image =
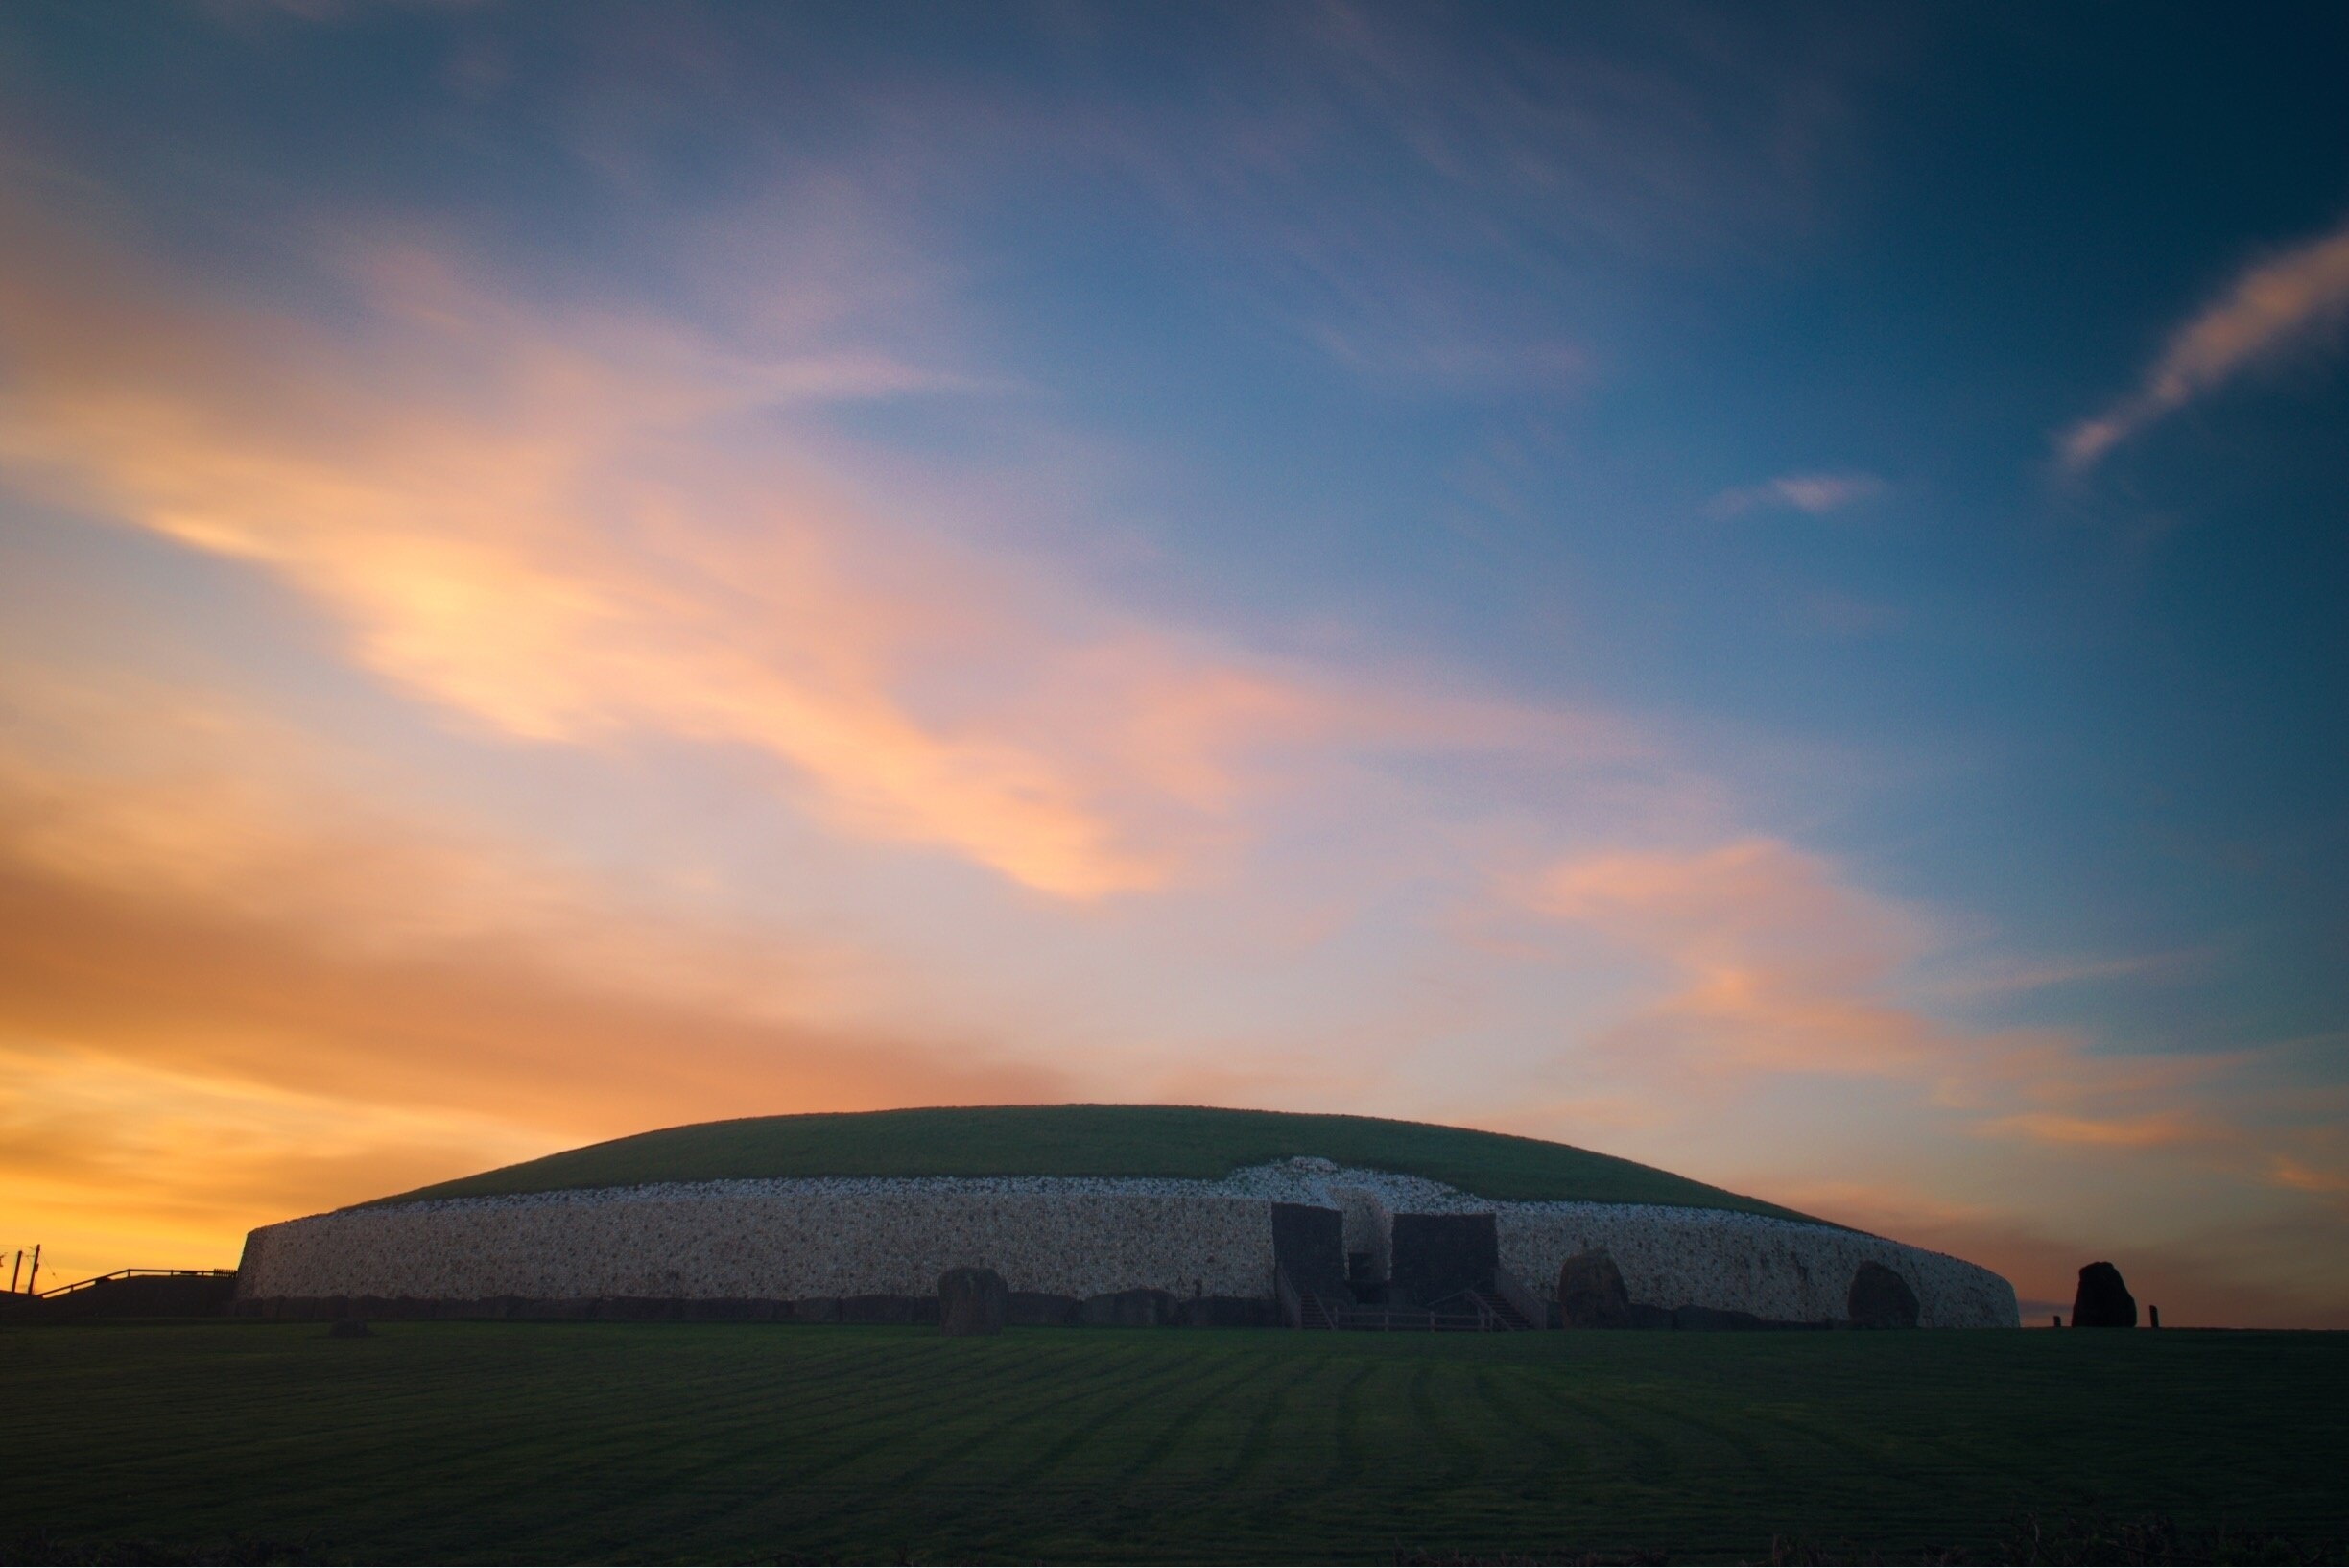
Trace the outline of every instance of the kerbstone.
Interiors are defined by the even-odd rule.
[[[1603,1247],[1571,1256],[1562,1263],[1556,1282],[1562,1328],[1570,1329],[1620,1329],[1631,1327],[1631,1304],[1623,1275],[1610,1253]]]
[[[1008,1319],[1009,1293],[1003,1277],[991,1269],[964,1267],[948,1270],[940,1277],[938,1291],[939,1332],[946,1336],[984,1336],[1001,1334]]]
[[[1874,1329],[1916,1328],[1921,1309],[1916,1295],[1898,1272],[1873,1260],[1863,1262],[1855,1272],[1847,1295],[1846,1317],[1857,1327]]]

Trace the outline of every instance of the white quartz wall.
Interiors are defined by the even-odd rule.
[[[2020,1323],[2015,1293],[2004,1277],[1961,1260],[1855,1231],[1717,1210],[1582,1203],[1495,1204],[1501,1264],[1538,1295],[1554,1300],[1560,1265],[1568,1256],[1604,1247],[1618,1263],[1632,1301],[1669,1308],[1689,1305],[1744,1311],[1774,1320],[1812,1321],[1844,1318],[1850,1283],[1861,1263],[1873,1260],[1905,1278],[1919,1299],[1921,1327],[2015,1327]]]
[[[1269,1295],[1273,1266],[1269,1206],[1263,1199],[1203,1195],[939,1191],[913,1182],[842,1191],[804,1181],[680,1185],[437,1201],[336,1212],[285,1223],[252,1233],[238,1294],[260,1298],[356,1295],[434,1299],[639,1297],[790,1300],[867,1295],[930,1295],[947,1268],[981,1265],[999,1271],[1011,1289],[1082,1297],[1135,1288],[1253,1297]]]
[[[1302,1159],[1244,1170],[1219,1181],[1139,1178],[810,1178],[676,1184],[431,1201],[342,1211],[264,1227],[250,1235],[237,1293],[252,1298],[359,1295],[436,1299],[636,1297],[793,1300],[869,1295],[929,1295],[946,1268],[974,1265],[996,1269],[1012,1289],[1081,1297],[1133,1289],[1250,1297],[1269,1296],[1273,1264],[1269,1202],[1303,1202],[1340,1209],[1348,1251],[1370,1251],[1387,1273],[1394,1213],[1495,1213],[1501,1264],[1540,1297],[1553,1298],[1564,1258],[1602,1246],[1616,1258],[1633,1300],[1657,1307],[1706,1306],[1792,1322],[1842,1318],[1853,1274],[1863,1260],[1890,1267],[1916,1292],[1925,1327],[2015,1326],[2020,1319],[2011,1285],[1979,1266],[1852,1230],[1718,1210],[1643,1205],[1492,1202],[1427,1179]]]
[[[1392,1211],[1377,1193],[1361,1187],[1333,1184],[1328,1191],[1329,1201],[1341,1210],[1343,1249],[1349,1253],[1368,1253],[1371,1258],[1371,1276],[1383,1280],[1391,1274]]]

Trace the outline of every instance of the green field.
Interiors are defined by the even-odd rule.
[[[20,1559],[624,1560],[1551,1560],[1656,1554],[1683,1559],[2006,1560],[2033,1513],[2047,1531],[2094,1526],[2114,1541],[2157,1515],[2210,1552],[2310,1559],[2349,1532],[2349,1336],[2187,1332],[1384,1336],[1250,1331],[1019,1330],[995,1340],[948,1340],[918,1330],[757,1325],[393,1323],[362,1340],[331,1340],[323,1326],[215,1322],[1,1329],[9,1409],[0,1425],[0,1544]]]
[[[1568,1200],[1720,1208],[1802,1220],[1808,1216],[1633,1162],[1547,1141],[1433,1125],[1360,1117],[1142,1105],[1080,1105],[940,1108],[751,1118],[662,1129],[599,1144],[379,1200],[384,1202],[676,1181],[836,1176],[1012,1176],[1221,1177],[1237,1169],[1297,1155],[1318,1155],[1355,1166],[1427,1176],[1492,1200]]]

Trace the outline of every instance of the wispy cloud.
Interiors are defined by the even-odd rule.
[[[2056,443],[2060,462],[2073,472],[2083,472],[2147,425],[2224,385],[2247,368],[2314,345],[2335,335],[2349,312],[2349,223],[2327,234],[2244,271],[2217,300],[2176,331],[2133,393],[2063,433]]]
[[[1731,1084],[1784,1074],[1903,1080],[1982,1134],[2029,1138],[2048,1145],[2138,1150],[2242,1141],[2239,1131],[2179,1109],[2179,1098],[2216,1076],[2214,1060],[2095,1056],[2076,1033],[2045,1029],[1979,1030],[1936,1016],[1908,998],[1903,977],[1936,945],[1932,923],[1917,912],[1851,885],[1830,863],[1780,841],[1757,837],[1693,852],[1619,852],[1558,862],[1519,891],[1527,905],[1552,917],[1588,925],[1661,968],[1660,988],[1601,1037],[1601,1048],[1620,1064]]]
[[[1821,515],[1880,498],[1889,488],[1881,478],[1864,472],[1788,473],[1761,484],[1725,490],[1715,496],[1706,508],[1714,516],[1733,517],[1756,511],[1783,510]]]
[[[1229,785],[1222,751],[1241,733],[1315,725],[1313,693],[1052,597],[947,544],[891,525],[773,451],[758,426],[780,403],[932,389],[941,381],[866,360],[745,362],[657,323],[618,318],[550,322],[437,277],[372,300],[380,333],[356,348],[286,317],[202,309],[95,257],[78,279],[17,268],[0,308],[18,379],[0,411],[0,457],[64,501],[282,577],[348,623],[359,656],[380,673],[520,739],[585,744],[635,730],[756,749],[787,765],[833,820],[858,833],[946,846],[1039,891],[1079,899],[1157,885],[1174,872],[1183,820]],[[383,267],[372,280],[414,284],[416,267]],[[1070,709],[1098,702],[1092,725],[1067,724]]]

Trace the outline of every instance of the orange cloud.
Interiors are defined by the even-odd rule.
[[[2349,225],[2240,273],[2222,297],[2176,331],[2135,392],[2104,413],[2072,427],[2058,440],[2058,453],[2067,467],[2084,471],[2139,430],[2228,381],[2246,367],[2303,345],[2349,316]]]
[[[1983,1130],[2023,1135],[2050,1143],[2133,1149],[2160,1148],[2211,1141],[2215,1132],[2183,1113],[2167,1112],[2122,1118],[2098,1118],[2049,1112],[2029,1112],[2004,1117],[1987,1124]]]
[[[2272,1157],[2269,1167],[2271,1178],[2277,1185],[2304,1192],[2329,1195],[2349,1193],[2349,1175],[2337,1170],[2320,1169],[2280,1152]]]
[[[1598,1043],[1613,1057],[1649,1070],[1737,1077],[1758,1074],[1823,1074],[1913,1081],[1944,1108],[1982,1114],[1981,1129],[2055,1145],[2145,1149],[2224,1141],[2225,1131],[2161,1104],[2209,1078],[2217,1065],[2205,1057],[2094,1057],[2062,1033],[2026,1030],[1984,1032],[1955,1028],[1900,998],[1902,970],[1933,947],[1928,924],[1906,909],[1846,884],[1822,861],[1774,839],[1747,839],[1695,853],[1614,852],[1554,865],[1519,890],[1519,900],[1546,915],[1588,926],[1663,968],[1667,992],[1636,1008]]]
[[[1618,852],[1555,865],[1524,891],[1525,899],[1547,915],[1586,924],[1667,965],[1675,989],[1618,1030],[1613,1048],[1748,1070],[1877,1075],[1920,1073],[1939,1057],[1943,1043],[1934,1026],[1908,1010],[1872,999],[1869,993],[1922,944],[1916,922],[1905,912],[1841,884],[1820,861],[1777,841],[1752,838],[1694,854]]]
[[[869,391],[872,375],[728,356],[657,325],[620,318],[540,323],[410,263],[375,268],[369,334],[334,334],[284,317],[199,303],[40,230],[16,214],[0,298],[0,340],[14,372],[0,407],[0,462],[62,502],[265,570],[321,603],[348,628],[355,655],[399,684],[521,740],[585,744],[639,732],[752,749],[786,764],[826,819],[860,835],[945,847],[1044,892],[1079,900],[1163,885],[1218,827],[1200,820],[1235,798],[1240,742],[1307,733],[1342,716],[1301,683],[1097,614],[867,512],[777,453],[771,418],[778,403]]]

